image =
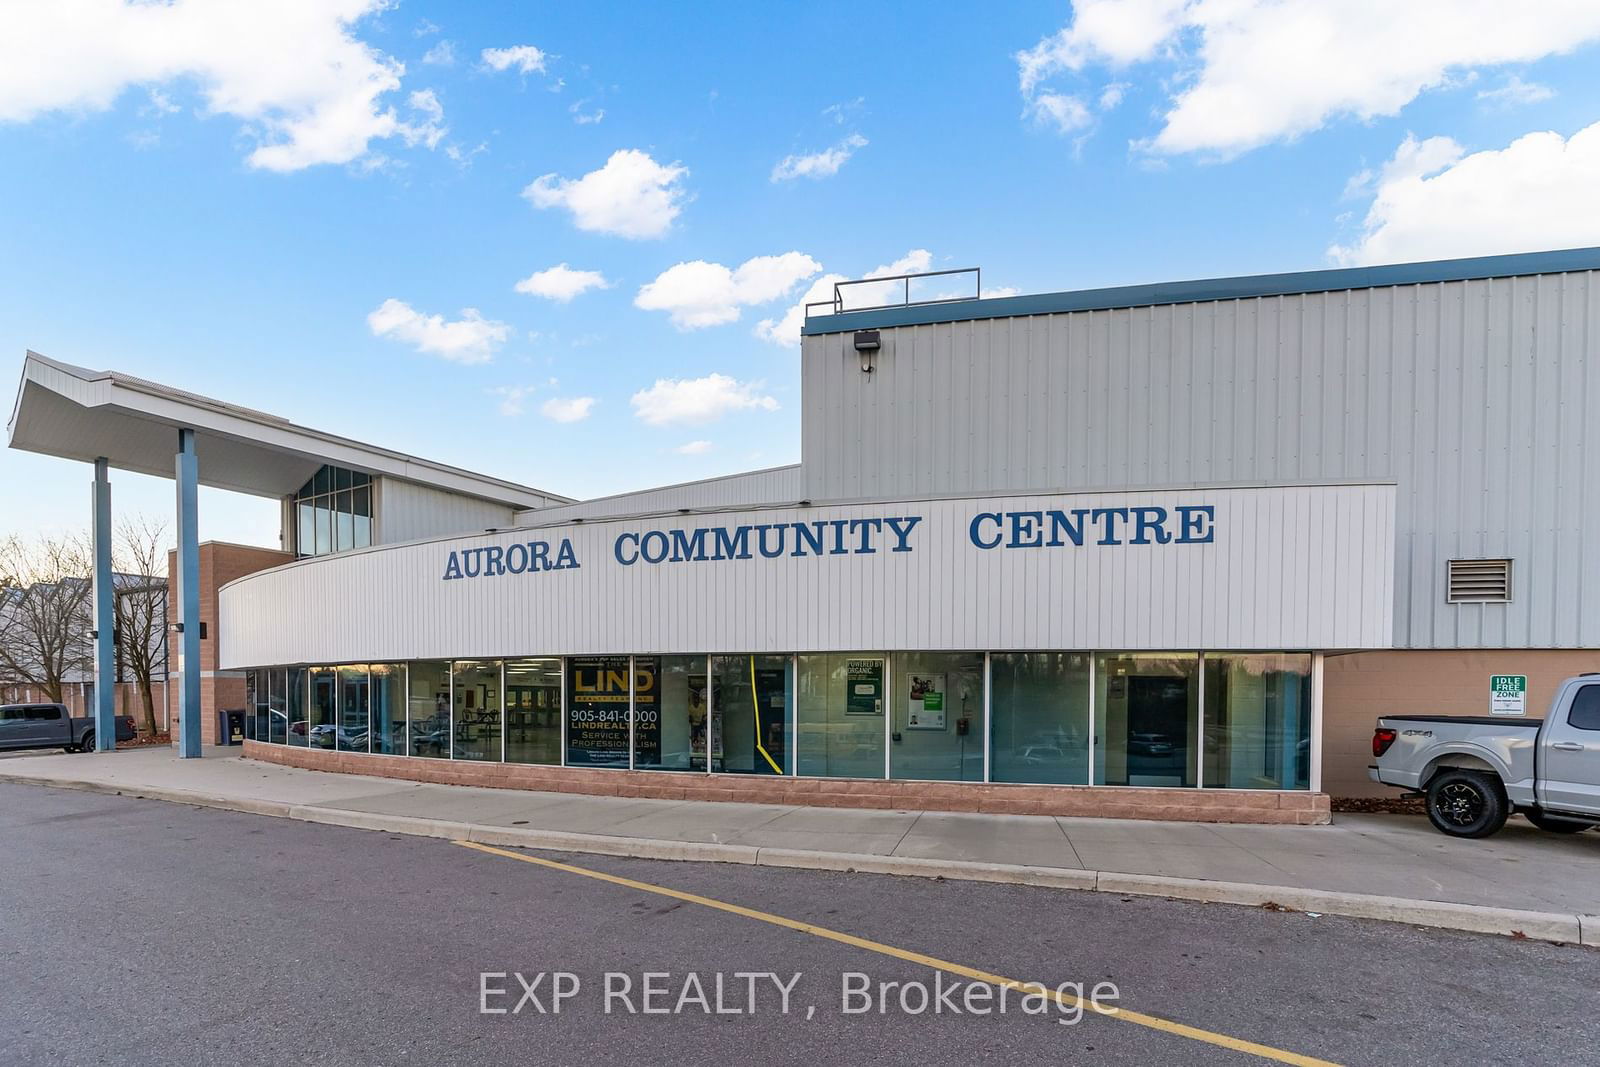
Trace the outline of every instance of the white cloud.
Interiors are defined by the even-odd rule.
[[[1509,108],[1541,102],[1555,96],[1555,92],[1547,86],[1523,81],[1518,75],[1512,74],[1504,84],[1494,89],[1477,91],[1476,98],[1492,107]]]
[[[1028,101],[1026,112],[1040,122],[1053,127],[1059,133],[1073,132],[1089,125],[1092,121],[1088,106],[1078,97],[1052,92],[1041,92]]]
[[[771,182],[778,182],[803,177],[813,179],[819,179],[836,174],[858,149],[867,146],[868,140],[859,134],[851,134],[829,149],[806,155],[788,155],[776,165],[771,174]]]
[[[1124,98],[1129,85],[1123,82],[1114,82],[1103,87],[1097,100],[1097,107],[1104,112],[1117,108]]]
[[[590,289],[604,289],[611,286],[600,271],[574,270],[563,262],[553,267],[535,272],[515,285],[515,291],[566,303]]]
[[[693,440],[678,446],[673,450],[677,453],[684,455],[700,455],[708,453],[713,447],[712,442],[708,440]]]
[[[432,150],[449,130],[443,123],[444,115],[443,107],[432,89],[413,91],[408,98],[408,105],[420,115],[420,120],[414,123],[402,123],[399,130],[405,143],[411,146],[422,144]]]
[[[498,408],[499,414],[509,417],[521,416],[524,412],[526,399],[537,390],[537,386],[518,385],[516,386],[502,386],[493,388],[488,392],[501,398]]]
[[[806,304],[833,300],[835,283],[852,280],[847,275],[828,273],[816,279],[801,298],[779,318],[760,320],[755,329],[755,335],[763,340],[788,347],[798,347],[801,341],[801,329],[804,323]],[[932,255],[927,249],[915,249],[893,262],[877,267],[861,276],[867,279],[926,271],[932,264]],[[846,309],[857,309],[887,302],[900,290],[896,283],[886,283],[882,286],[856,285],[847,287],[843,292]]]
[[[522,74],[545,73],[548,55],[533,45],[520,45],[503,48],[487,48],[482,51],[481,56],[483,63],[492,70],[503,72],[514,67]]]
[[[545,401],[541,406],[540,411],[546,417],[561,423],[572,423],[580,421],[589,416],[596,401],[595,397],[581,396],[580,397],[552,398]]]
[[[464,308],[459,319],[450,322],[438,314],[424,315],[398,299],[390,298],[369,314],[366,321],[375,336],[413,345],[417,350],[455,362],[470,364],[489,362],[495,352],[510,336],[511,328],[508,324],[484,318],[476,308]]]
[[[387,6],[386,0],[277,0],[273,3],[139,2],[132,0],[52,0],[8,6],[5,31],[0,37],[0,121],[28,121],[47,113],[107,111],[128,87],[195,87],[203,101],[203,114],[229,116],[245,123],[256,144],[246,159],[252,168],[286,172],[326,163],[343,164],[366,158],[373,141],[399,136],[409,139],[408,128],[385,99],[400,88],[404,65],[356,37],[356,23]]]
[[[767,303],[787,295],[802,281],[821,271],[821,265],[809,256],[792,251],[780,255],[755,257],[732,269],[720,264],[703,261],[681,262],[663,272],[654,280],[640,288],[634,302],[640,309],[667,311],[674,325],[685,330],[724,324],[738,319],[741,307]]]
[[[1048,94],[1047,81],[1063,74],[1083,82],[1097,67],[1120,73],[1133,64],[1163,59],[1176,67],[1176,76],[1164,79],[1174,90],[1160,130],[1138,146],[1156,154],[1206,153],[1229,156],[1308,133],[1341,116],[1364,120],[1394,115],[1424,91],[1462,85],[1478,68],[1528,62],[1573,50],[1600,37],[1600,5],[1590,0],[1558,0],[1513,4],[1498,0],[1291,0],[1079,0],[1069,25],[1016,56],[1020,88],[1031,113]]]
[[[690,172],[679,164],[662,165],[644,152],[634,149],[614,151],[603,167],[572,180],[553,174],[543,175],[524,189],[522,195],[538,208],[562,208],[570,212],[578,229],[636,239],[657,238],[666,234],[681,211],[687,195],[681,180]]]
[[[449,67],[454,65],[456,59],[454,43],[446,38],[438,42],[423,55],[422,60],[423,64]]]
[[[1366,183],[1373,199],[1357,239],[1349,246],[1333,245],[1328,254],[1341,264],[1392,262],[1600,245],[1600,213],[1594,210],[1595,191],[1600,188],[1600,122],[1565,138],[1554,132],[1530,132],[1504,148],[1468,154],[1450,138],[1432,138],[1419,142],[1408,136],[1378,176]]]
[[[740,382],[724,374],[713,373],[697,379],[659,379],[650,387],[634,394],[630,401],[637,417],[653,426],[708,423],[732,412],[747,410],[776,411],[779,406],[775,398],[760,392],[761,384],[757,382]]]
[[[590,111],[585,111],[584,107],[589,101],[585,99],[574,102],[568,109],[575,123],[581,125],[597,124],[603,120],[606,113],[603,108],[596,108]]]

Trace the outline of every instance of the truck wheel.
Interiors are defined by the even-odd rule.
[[[1535,809],[1530,809],[1523,812],[1528,821],[1540,830],[1553,833],[1566,834],[1576,833],[1590,828],[1592,824],[1572,821],[1550,817],[1543,812]]]
[[[91,753],[95,751],[96,736],[94,729],[87,730],[81,740],[77,750],[82,753]]]
[[[1448,835],[1469,838],[1488,837],[1502,828],[1509,814],[1509,808],[1499,780],[1492,774],[1470,770],[1448,769],[1437,775],[1430,783],[1427,790],[1427,809],[1430,820],[1436,829]]]

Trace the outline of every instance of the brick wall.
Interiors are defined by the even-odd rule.
[[[1323,706],[1324,726],[1323,789],[1334,797],[1399,796],[1398,790],[1369,781],[1367,767],[1372,763],[1371,740],[1376,718],[1385,714],[1489,715],[1489,678],[1496,674],[1528,675],[1528,716],[1543,717],[1559,683],[1572,675],[1600,670],[1600,650],[1510,650],[1381,651],[1325,657]]]
[[[767,776],[588,769],[458,761],[349,753],[248,742],[244,755],[267,762],[333,772],[361,774],[421,782],[607,796],[859,808],[1127,818],[1222,823],[1322,824],[1330,821],[1327,795],[1246,790],[1211,790],[1068,786],[1045,786],[803,778]]]
[[[217,743],[217,710],[245,707],[245,683],[243,672],[218,673],[217,668],[217,650],[218,588],[237,578],[292,561],[293,554],[271,549],[218,542],[205,542],[199,546],[199,569],[200,617],[206,628],[206,635],[200,643],[202,742],[208,745]],[[168,699],[169,722],[177,723],[180,691],[176,674],[178,649],[182,635],[172,634],[169,638],[169,671],[174,671]],[[176,552],[168,552],[169,615],[172,622],[178,621],[180,607],[175,580]]]

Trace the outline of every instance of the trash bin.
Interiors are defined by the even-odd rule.
[[[245,726],[246,712],[242,709],[227,709],[218,711],[218,744],[223,745],[242,745],[245,738]]]

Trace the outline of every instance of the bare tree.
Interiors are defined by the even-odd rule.
[[[121,522],[117,532],[114,613],[116,622],[118,677],[136,682],[142,705],[142,731],[149,737],[157,732],[152,684],[158,671],[166,671],[167,583],[164,575],[169,547],[166,524],[143,517]]]
[[[50,702],[63,701],[63,684],[70,674],[86,670],[90,660],[91,604],[89,574],[90,551],[83,536],[41,537],[31,543],[13,536],[0,543],[0,669],[17,681],[40,687]]]

